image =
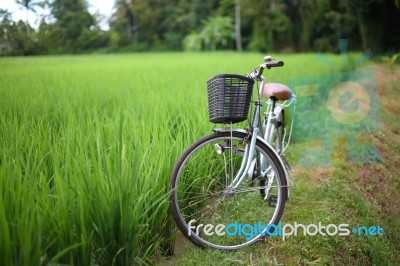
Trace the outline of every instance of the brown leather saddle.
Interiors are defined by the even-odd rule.
[[[286,86],[282,84],[276,83],[266,83],[263,89],[262,96],[268,99],[271,98],[277,100],[287,100],[291,98],[292,96],[292,91]]]

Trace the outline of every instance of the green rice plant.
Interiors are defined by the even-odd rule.
[[[153,263],[159,254],[171,254],[174,243],[174,225],[168,210],[169,178],[174,163],[185,148],[196,139],[211,132],[213,125],[208,122],[206,82],[212,75],[219,73],[235,73],[242,74],[260,61],[261,54],[211,53],[155,53],[151,54],[135,54],[41,57],[27,58],[3,58],[0,62],[0,254],[2,265],[40,265],[44,264],[101,265],[121,265]],[[300,68],[301,63],[313,61],[313,55],[279,55],[286,63],[285,69],[266,73],[269,81],[282,82],[298,75],[329,72],[329,67]]]

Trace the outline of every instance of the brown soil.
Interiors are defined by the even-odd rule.
[[[400,197],[397,195],[400,190],[400,158],[399,154],[400,148],[399,123],[391,123],[390,116],[400,118],[400,91],[396,93],[392,85],[399,82],[400,78],[399,71],[394,71],[388,70],[380,66],[375,66],[374,68],[377,78],[382,118],[382,131],[371,134],[366,137],[371,143],[379,148],[382,156],[380,164],[372,164],[356,165],[352,166],[357,174],[352,184],[356,188],[361,192],[367,201],[377,206],[379,211],[382,215],[389,213],[400,215]]]

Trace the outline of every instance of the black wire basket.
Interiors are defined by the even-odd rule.
[[[254,80],[244,76],[232,74],[219,74],[211,78],[207,81],[208,95],[208,100],[209,120],[213,123],[237,123],[247,119],[252,93],[252,89],[254,84]]]

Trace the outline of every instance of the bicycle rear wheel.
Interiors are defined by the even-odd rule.
[[[247,142],[247,134],[239,132],[221,132],[207,136],[192,144],[183,154],[176,164],[171,177],[170,184],[172,191],[170,199],[170,207],[178,227],[185,236],[197,246],[214,248],[227,251],[238,249],[257,242],[269,235],[275,234],[274,230],[282,215],[287,197],[287,186],[285,172],[275,152],[261,141],[257,140],[255,154],[264,156],[265,162],[261,169],[255,169],[234,190],[231,185],[241,166]],[[260,191],[264,189],[259,183],[265,178],[266,173],[270,173],[274,171],[274,183],[270,185],[270,195],[274,195],[273,200],[275,204],[269,204],[260,197]],[[254,173],[259,173],[258,177],[253,177]],[[256,168],[261,168],[258,162]]]

